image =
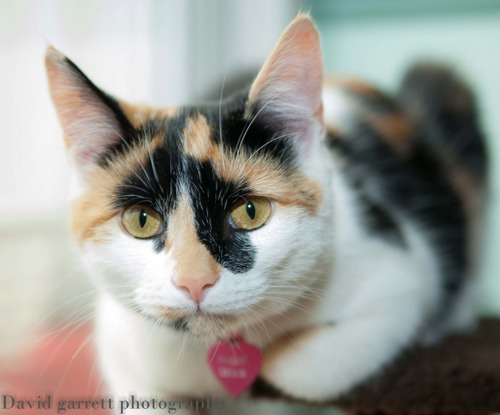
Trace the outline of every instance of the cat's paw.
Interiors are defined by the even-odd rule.
[[[289,396],[311,401],[323,401],[333,398],[337,392],[331,388],[331,380],[336,374],[332,372],[330,362],[324,360],[324,351],[325,343],[317,341],[317,337],[321,335],[325,328],[313,328],[300,331],[284,338],[264,351],[264,360],[260,375],[267,382]],[[330,382],[325,382],[325,377],[330,378]]]

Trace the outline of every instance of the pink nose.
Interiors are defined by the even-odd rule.
[[[218,275],[203,275],[203,276],[194,278],[184,277],[179,277],[175,278],[174,282],[177,287],[188,291],[191,297],[195,303],[200,304],[203,298],[204,291],[209,288],[215,285],[215,284],[218,279]]]

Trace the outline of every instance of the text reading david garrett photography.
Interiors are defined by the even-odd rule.
[[[195,413],[201,413],[207,410],[220,408],[224,406],[224,400],[209,397],[195,400],[165,400],[153,398],[144,399],[131,395],[126,398],[117,400],[102,397],[91,399],[55,399],[52,395],[48,394],[44,396],[40,395],[32,399],[24,397],[20,398],[10,394],[1,394],[0,409],[5,410],[9,410],[13,414],[30,414],[28,413],[38,414],[45,410],[47,411],[51,410],[50,414],[57,412],[57,414],[71,414],[90,409],[119,410],[119,414],[126,414],[128,410],[145,410],[152,409],[163,410],[169,414],[173,414],[179,411],[195,411]]]

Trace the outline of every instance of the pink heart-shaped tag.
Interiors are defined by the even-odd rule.
[[[260,350],[254,346],[245,342],[240,337],[236,337],[231,341],[221,341],[211,346],[207,354],[207,358],[209,366],[218,380],[231,395],[235,397],[239,395],[249,388],[259,373],[262,363],[262,356]]]

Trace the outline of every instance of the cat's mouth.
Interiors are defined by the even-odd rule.
[[[158,307],[153,314],[149,313],[143,313],[147,318],[155,320],[157,324],[167,327],[176,331],[190,333],[196,336],[210,337],[215,337],[220,338],[228,336],[232,333],[237,325],[238,316],[230,314],[214,313],[205,311],[199,308],[194,311],[189,311],[173,308]]]

